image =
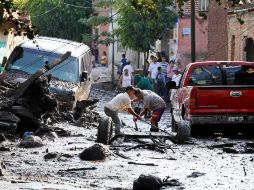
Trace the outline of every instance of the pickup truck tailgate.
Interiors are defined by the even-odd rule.
[[[203,112],[206,113],[210,112],[211,113],[219,113],[217,112],[226,113],[246,113],[250,114],[250,112],[254,112],[254,86],[248,87],[226,86],[221,86],[217,87],[213,86],[212,87],[208,86],[207,87],[203,86],[205,87],[198,87],[197,98],[197,105],[196,105],[198,109],[203,109]]]

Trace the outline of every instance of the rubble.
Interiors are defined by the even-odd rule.
[[[151,175],[143,175],[143,174],[139,176],[139,178],[134,181],[133,186],[133,190],[159,190],[164,186],[171,186],[171,187],[175,186],[179,186],[183,185],[176,179],[173,179],[169,180],[170,177],[166,177],[165,179],[161,180],[159,177]]]
[[[31,148],[42,147],[44,145],[42,139],[40,137],[36,136],[29,136],[31,137],[27,137],[23,139],[22,139],[19,145],[19,147],[26,148]]]
[[[49,152],[51,153],[47,153],[44,157],[44,159],[48,160],[49,159],[53,159],[57,157],[58,155],[58,153],[56,152]]]
[[[80,156],[80,159],[90,161],[102,160],[106,159],[110,154],[111,156],[111,152],[108,148],[108,147],[102,144],[97,143],[92,146],[86,149],[82,152],[81,152],[79,156]]]
[[[6,173],[6,167],[4,163],[2,161],[0,164],[0,176],[4,176]]]
[[[163,184],[162,180],[159,177],[150,175],[140,175],[139,178],[134,181],[133,186],[133,190],[160,190]]]
[[[205,174],[205,173],[198,172],[194,172],[186,177],[191,178],[196,178],[202,176],[206,175]]]
[[[11,151],[11,149],[7,147],[3,146],[1,148],[0,146],[0,151]]]
[[[0,133],[0,143],[6,140],[6,138],[4,134],[2,133]]]

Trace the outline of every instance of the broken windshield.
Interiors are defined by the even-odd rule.
[[[38,70],[44,67],[44,65],[49,63],[60,57],[62,55],[54,53],[46,52],[39,50],[30,49],[26,48],[21,48],[23,49],[22,56],[21,56],[17,59],[14,58],[11,62],[9,66],[10,71],[11,70],[19,70],[25,72],[29,74],[33,74]],[[45,74],[45,75],[52,74],[52,78],[53,77],[60,80],[71,82],[78,82],[79,76],[79,68],[78,59],[73,57],[69,57],[69,58]],[[15,56],[15,51],[14,54]]]

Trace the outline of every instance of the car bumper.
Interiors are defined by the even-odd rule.
[[[212,124],[254,124],[254,116],[239,115],[235,116],[228,116],[214,115],[212,116],[191,116],[190,119],[191,124],[195,125]]]

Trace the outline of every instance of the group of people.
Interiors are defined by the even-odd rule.
[[[130,63],[126,58],[125,54],[122,55],[122,58],[119,66],[119,70],[118,73],[120,74],[119,81],[119,86],[123,89],[127,87],[128,86],[133,85],[138,88],[142,90],[150,90],[155,92],[160,96],[169,100],[170,100],[170,91],[165,87],[167,82],[173,81],[177,83],[176,84],[178,87],[180,81],[181,75],[181,73],[178,68],[176,63],[172,60],[168,63],[167,61],[167,57],[165,56],[161,56],[158,52],[156,56],[152,55],[150,57],[150,63],[147,61],[145,65],[145,71],[143,75],[142,76],[138,74],[134,75],[133,74],[133,69]]]
[[[152,111],[151,120],[150,118],[151,126],[150,131],[154,132],[158,132],[159,131],[158,124],[164,111],[166,107],[166,104],[164,100],[158,95],[152,91],[148,90],[142,90],[138,88],[136,88],[132,86],[128,86],[127,88],[126,86],[125,92],[119,94],[106,104],[104,108],[104,111],[107,116],[111,117],[115,125],[115,133],[116,135],[121,133],[121,124],[122,126],[120,119],[118,115],[119,112],[127,112],[132,115],[133,115],[133,119],[136,123],[137,120],[142,120],[142,116],[144,116],[148,111]],[[136,113],[135,112],[132,107],[132,102],[137,102],[142,102],[144,106],[143,105],[143,109],[140,114]]]
[[[168,97],[169,95],[169,89],[168,91],[165,87],[166,83],[171,81],[175,81],[177,86],[178,86],[180,81],[181,75],[181,73],[178,68],[175,62],[172,59],[168,64],[166,56],[155,56],[151,55],[150,57],[151,61],[147,69],[148,76],[152,81],[152,83],[157,94],[161,96],[162,97]]]

